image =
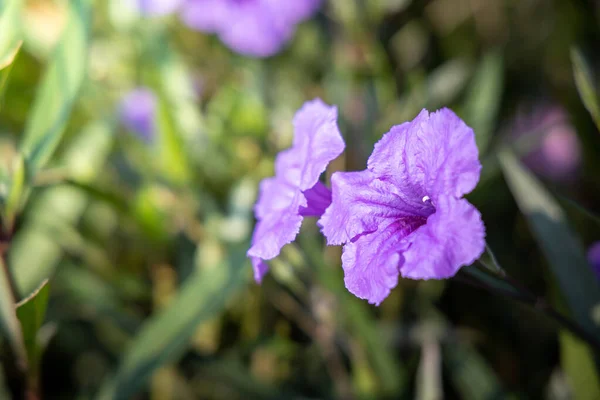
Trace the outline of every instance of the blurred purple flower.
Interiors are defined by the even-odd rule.
[[[183,0],[136,0],[137,6],[140,11],[140,13],[147,16],[156,17],[167,15],[175,12],[177,8],[181,5]]]
[[[587,255],[588,261],[592,267],[599,280],[600,278],[600,241],[595,242],[589,247]]]
[[[122,124],[129,130],[135,133],[146,142],[150,142],[154,138],[156,126],[155,117],[157,102],[155,95],[150,89],[143,87],[139,87],[129,92],[121,101],[119,113]]]
[[[479,179],[481,167],[473,131],[448,108],[433,113],[423,110],[414,120],[392,128],[375,146],[366,170],[357,172],[335,172],[332,177],[332,203],[319,221],[329,245],[344,244],[342,261],[347,289],[355,295],[378,306],[397,284],[398,276],[415,279],[439,279],[452,277],[462,266],[472,264],[485,249],[485,230],[479,211],[461,196],[474,189]]]
[[[268,269],[264,261],[276,257],[284,245],[293,241],[298,233],[304,216],[321,216],[331,201],[331,191],[319,181],[320,175],[324,172],[329,162],[336,158],[343,152],[345,145],[337,126],[337,107],[328,106],[318,98],[304,104],[294,117],[294,137],[292,147],[280,153],[275,160],[275,176],[261,181],[259,198],[255,208],[257,222],[252,240],[252,244],[247,254],[251,259],[254,269],[254,278],[259,283]]]
[[[229,47],[240,54],[257,57],[266,57],[277,53],[293,35],[296,25],[314,14],[321,4],[321,0],[186,0],[182,7],[181,18],[190,28],[205,32],[217,34],[222,41]]]
[[[525,114],[521,111],[515,122],[513,129],[513,137],[518,140],[524,139],[528,140],[529,151],[525,154],[524,161],[528,167],[538,174],[557,181],[568,181],[574,177],[581,164],[581,146],[575,130],[569,121],[568,116],[564,109],[558,106],[538,106],[533,112]]]

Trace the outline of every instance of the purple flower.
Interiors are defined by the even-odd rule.
[[[157,17],[167,15],[174,12],[178,8],[182,2],[182,0],[136,0],[138,8],[142,14],[148,16]]]
[[[347,289],[358,297],[379,305],[396,285],[399,275],[413,279],[441,279],[453,276],[461,266],[469,265],[481,255],[485,247],[485,230],[479,211],[462,197],[476,187],[481,169],[473,131],[448,108],[433,113],[423,110],[414,120],[392,128],[377,144],[368,161],[368,169],[358,172],[335,172],[332,177],[332,203],[319,221],[329,245],[344,244],[342,261]]]
[[[293,35],[296,25],[314,14],[321,4],[321,0],[187,0],[183,6],[181,13],[181,18],[189,27],[204,32],[217,34],[226,45],[235,51],[248,56],[263,57],[270,56],[278,52]]]
[[[276,257],[284,245],[293,241],[298,233],[304,216],[321,216],[331,202],[331,191],[319,181],[320,175],[324,172],[329,162],[339,156],[343,151],[345,146],[337,125],[337,107],[329,106],[317,99],[306,103],[296,114],[293,121],[294,129],[294,137],[292,147],[280,153],[275,160],[275,176],[263,180],[260,185],[260,194],[255,210],[257,222],[252,240],[252,245],[247,254],[251,259],[254,269],[254,277],[258,283],[269,269],[264,261]]]
[[[587,255],[588,261],[592,267],[595,274],[600,280],[600,240],[591,245],[588,251]]]
[[[131,91],[122,99],[119,112],[122,124],[129,130],[135,133],[145,141],[150,142],[153,138],[155,134],[155,116],[157,104],[156,98],[153,92],[148,88],[140,87]]]

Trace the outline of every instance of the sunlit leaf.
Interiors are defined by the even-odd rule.
[[[175,183],[182,183],[189,179],[190,175],[186,162],[187,157],[184,151],[183,141],[175,123],[174,117],[171,113],[171,108],[166,98],[159,94],[159,102],[157,115],[158,125],[158,142],[156,148],[158,152],[158,156],[162,171]]]
[[[17,55],[22,45],[22,23],[21,18],[22,0],[10,0],[3,3],[0,7],[0,101],[2,101],[6,86],[13,62]]]
[[[586,108],[591,115],[598,129],[600,129],[600,102],[591,69],[582,54],[575,48],[571,48],[571,60],[573,64],[573,70],[575,82],[580,96],[583,103]]]
[[[26,156],[28,171],[32,175],[48,161],[58,145],[66,126],[78,93],[85,76],[87,56],[89,48],[89,37],[91,6],[91,0],[76,0],[69,2],[70,9],[68,22],[48,67],[40,87],[25,128],[21,149]]]
[[[4,98],[4,95],[7,85],[8,78],[12,69],[14,59],[15,59],[21,48],[22,43],[21,41],[16,44],[13,50],[7,57],[5,60],[5,64],[0,65],[0,105]]]
[[[600,382],[595,371],[595,362],[592,354],[587,346],[568,332],[562,332],[560,336],[560,343],[562,363],[564,369],[567,373],[570,385],[575,394],[575,398],[579,400],[591,400],[600,398]]]
[[[24,160],[20,154],[14,159],[9,191],[6,200],[3,215],[5,216],[6,230],[10,232],[12,228],[16,215],[20,207],[25,184],[26,174]]]
[[[8,0],[0,4],[0,70],[11,64],[22,43],[22,23],[21,18],[22,0]]]

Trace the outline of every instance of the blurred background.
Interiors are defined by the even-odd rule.
[[[254,224],[253,208],[260,179],[272,175],[274,156],[292,143],[292,117],[303,102],[318,97],[339,107],[339,124],[348,149],[328,170],[362,170],[375,142],[393,125],[412,119],[423,108],[451,107],[475,130],[483,168],[479,187],[467,197],[483,213],[489,245],[508,274],[576,320],[600,320],[598,284],[584,253],[600,236],[600,143],[598,103],[594,84],[600,52],[600,2],[586,0],[324,0],[316,13],[300,23],[275,55],[263,59],[235,53],[214,34],[198,31],[182,22],[182,0],[150,12],[142,1],[4,0],[0,2],[0,186],[4,272],[1,280],[3,335],[1,398],[56,399],[390,399],[599,399],[598,360],[587,345],[538,310],[455,278],[444,281],[402,281],[380,307],[371,306],[345,291],[338,247],[325,247],[313,219],[305,221],[299,240],[283,249],[261,286],[254,283],[246,253]],[[566,230],[548,239],[526,206],[541,193]],[[512,169],[497,159],[498,152],[508,148],[523,162]],[[11,301],[19,301],[16,326]],[[573,245],[563,252],[563,234]]]

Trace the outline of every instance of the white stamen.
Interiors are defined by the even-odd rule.
[[[427,196],[425,196],[422,198],[422,202],[426,202],[430,200],[430,197],[426,195]]]

